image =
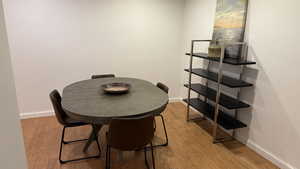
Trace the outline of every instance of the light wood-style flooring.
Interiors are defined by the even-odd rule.
[[[159,169],[279,169],[277,167],[244,145],[234,141],[221,144],[212,144],[212,138],[210,132],[211,126],[206,120],[198,123],[190,122],[186,122],[186,107],[181,103],[170,103],[164,113],[165,120],[169,136],[169,146],[155,149],[156,168]],[[22,120],[22,124],[27,157],[28,161],[29,169],[104,169],[105,165],[105,140],[104,134],[108,127],[102,128],[100,137],[102,152],[102,157],[99,159],[95,159],[71,163],[60,165],[58,161],[58,156],[59,146],[62,128],[57,122],[55,117],[47,117],[43,118],[39,118]],[[112,169],[145,169],[143,152],[128,152],[122,153],[112,150]],[[80,157],[83,155],[82,150],[84,143],[74,143],[76,144],[66,145],[63,154],[64,159],[69,158]],[[66,130],[66,140],[71,139],[76,139],[88,137],[91,129],[88,127],[81,127]],[[160,120],[158,117],[157,122],[156,138],[153,142],[161,142],[164,137]],[[96,145],[92,145],[88,154],[93,154],[97,153],[96,149]],[[151,156],[149,151],[148,159],[150,163]]]

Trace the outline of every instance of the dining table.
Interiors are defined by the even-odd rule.
[[[88,123],[93,125],[93,129],[86,144],[85,145],[83,151],[86,152],[92,142],[95,140],[103,125],[109,124],[112,119],[117,118],[128,118],[161,113],[166,107],[168,103],[168,95],[152,83],[148,81],[140,79],[123,77],[116,77],[114,78],[106,78],[92,79],[76,82],[65,87],[62,94],[62,107],[67,114],[67,115],[76,120],[83,122]],[[104,92],[102,86],[110,83],[125,83],[131,85],[129,92],[122,94],[108,94]]]

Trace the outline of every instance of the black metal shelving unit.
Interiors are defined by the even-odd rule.
[[[246,108],[250,107],[250,105],[243,102],[235,98],[228,96],[225,94],[221,93],[220,98],[219,104],[224,107],[228,109],[233,109]],[[205,97],[206,97],[210,100],[214,101],[217,95],[217,93],[215,90],[205,86],[201,84],[192,84],[190,88],[191,88],[191,90]],[[187,84],[183,85],[188,88],[189,88],[189,85]]]
[[[247,87],[254,86],[251,84],[238,79],[236,79],[226,76],[223,75],[223,76],[220,83],[223,85],[227,86],[231,88],[236,88]],[[192,69],[191,73],[207,79],[216,82],[218,82],[218,73],[216,73],[206,70],[198,68],[196,69]],[[185,69],[185,71],[190,72],[190,70],[189,69]]]
[[[246,124],[243,123],[238,120],[237,120],[226,113],[222,111],[219,110],[218,123],[219,124],[224,128],[228,130],[233,129],[246,127]],[[189,102],[190,104],[190,105],[207,117],[212,120],[214,120],[214,113],[215,109],[214,106],[210,105],[198,98],[194,98]],[[188,99],[184,99],[185,102],[188,103]]]
[[[192,40],[190,53],[186,53],[186,55],[190,56],[190,62],[189,69],[184,70],[189,73],[189,80],[188,84],[183,85],[188,89],[188,98],[183,101],[187,103],[187,120],[190,121],[190,108],[192,107],[201,113],[204,117],[209,119],[213,122],[214,126],[213,133],[213,142],[216,143],[226,141],[231,139],[225,138],[217,138],[217,130],[219,126],[227,130],[233,130],[231,138],[234,138],[235,133],[236,129],[247,127],[247,125],[242,122],[238,120],[238,110],[244,108],[250,107],[250,105],[240,100],[240,89],[245,87],[249,87],[253,86],[253,84],[243,81],[242,78],[245,66],[250,65],[256,64],[256,62],[251,61],[247,61],[246,56],[247,47],[246,43],[242,42],[220,42],[221,46],[221,54],[220,58],[214,58],[210,57],[205,53],[194,53],[194,48],[196,43],[207,42],[211,42],[211,40]],[[223,63],[228,64],[234,66],[240,66],[240,71],[239,78],[234,78],[227,76],[223,75]],[[225,57],[225,50],[228,46],[232,46],[235,45],[241,45],[241,56],[237,58],[233,58]],[[193,68],[193,57],[209,60],[206,69],[200,68]],[[238,90],[236,97],[229,96],[221,91],[223,85]],[[205,79],[206,79],[206,84],[196,83],[192,83],[192,75],[196,75]],[[210,68],[211,62],[219,62],[219,67],[218,72],[213,72]],[[234,117],[225,111],[220,111],[220,106],[226,109],[230,110],[234,110]],[[209,81],[217,82],[217,89],[209,88]],[[191,98],[191,93],[192,91],[198,94],[198,98]],[[200,96],[203,96],[202,100]]]
[[[247,65],[256,64],[256,62],[250,61],[248,61],[244,59],[238,58],[239,59],[233,58],[224,58],[223,63],[234,65]],[[198,57],[204,59],[210,60],[211,61],[218,62],[221,60],[218,58],[214,58],[208,57],[208,54],[206,53],[194,53],[193,55],[194,57]],[[186,53],[186,55],[190,55],[190,53]]]

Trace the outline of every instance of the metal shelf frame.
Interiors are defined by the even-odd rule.
[[[218,143],[231,140],[235,137],[236,133],[236,129],[234,129],[230,138],[218,138],[217,133],[218,127],[219,127],[218,123],[217,123],[220,110],[220,103],[219,105],[221,95],[222,85],[221,83],[223,75],[223,63],[225,55],[225,51],[228,46],[232,46],[237,45],[242,46],[241,55],[239,59],[246,60],[247,56],[246,51],[247,53],[247,43],[243,42],[218,41],[221,47],[221,55],[219,60],[218,73],[217,84],[216,97],[214,102],[215,106],[213,122],[213,143]],[[192,87],[192,75],[194,52],[196,43],[204,43],[211,42],[214,40],[192,40],[191,43],[190,55],[189,70],[189,76],[188,81],[189,79],[188,85]],[[191,91],[192,91],[191,87],[188,88],[187,109],[187,121],[190,121],[191,101]],[[240,66],[239,78],[237,79],[242,80],[244,69],[246,65],[237,65]],[[234,118],[238,120],[238,109],[234,109]],[[237,88],[237,99],[240,99],[241,88]],[[211,62],[209,59],[206,69],[208,71],[210,70]],[[206,88],[208,88],[209,79],[206,78]],[[208,100],[207,96],[206,95],[204,100],[207,104]],[[200,97],[199,94],[198,97]]]

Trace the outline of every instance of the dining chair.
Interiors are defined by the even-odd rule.
[[[154,136],[154,127],[153,123],[154,117],[153,115],[149,116],[150,115],[146,116],[133,118],[126,118],[112,119],[109,125],[109,129],[107,134],[107,138],[106,161],[106,169],[110,169],[111,159],[111,147],[123,151],[134,151],[144,149],[145,163],[148,169],[150,168],[148,163],[147,156],[147,145],[150,144],[152,159],[152,164],[154,169],[155,169],[155,162],[153,150],[152,140]]]
[[[104,74],[100,75],[92,75],[91,78],[92,79],[107,78],[113,78],[116,76],[113,74]]]
[[[154,145],[154,147],[161,146],[168,146],[168,136],[165,124],[164,118],[162,114],[162,112],[155,114],[156,118],[158,116],[161,118],[164,130],[165,135],[165,139],[166,139],[165,143],[158,145]],[[168,94],[169,90],[169,88],[164,84],[160,82],[158,82],[156,86],[162,90],[166,93]],[[156,121],[154,118],[154,122],[155,128],[156,130]]]
[[[63,144],[67,144],[84,141],[86,141],[89,139],[83,139],[70,141],[66,141],[64,140],[65,130],[68,128],[70,128],[82,126],[91,125],[94,130],[95,126],[93,125],[78,121],[73,119],[69,117],[63,109],[61,103],[61,97],[58,91],[57,90],[53,90],[50,94],[49,96],[53,106],[57,121],[63,126],[62,134],[60,144],[59,158],[59,162],[62,164],[75,161],[84,160],[94,158],[99,158],[101,154],[101,150],[99,144],[98,139],[96,139],[97,146],[99,153],[99,154],[95,156],[91,156],[87,157],[74,159],[70,160],[62,160],[61,155],[62,157],[62,150]],[[95,137],[97,137],[96,135],[95,133]]]

